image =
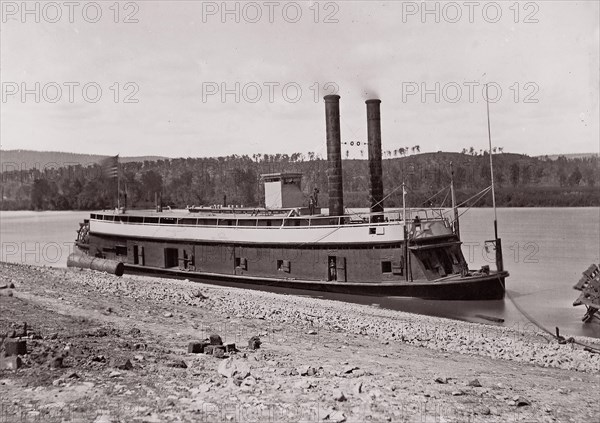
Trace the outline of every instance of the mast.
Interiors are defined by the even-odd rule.
[[[119,213],[120,211],[120,174],[119,163],[118,154],[117,157],[117,209]]]
[[[454,186],[454,175],[453,164],[454,163],[450,162],[451,174],[451,193],[452,207],[454,215],[454,232],[456,236],[460,239],[460,232],[459,217],[458,210],[456,206],[456,202]]]
[[[503,271],[503,261],[502,252],[501,241],[498,237],[497,215],[495,193],[495,187],[493,169],[492,149],[491,130],[490,119],[489,104],[488,85],[486,82],[486,98],[487,120],[488,131],[489,149],[490,170],[491,180],[491,186],[494,215],[494,233],[495,239],[496,261],[496,266],[498,271]]]
[[[409,243],[408,231],[406,211],[406,195],[405,184],[403,180],[402,187],[403,214],[404,226],[403,232],[404,234],[404,254],[405,280],[408,281],[410,280],[409,272],[410,266],[410,261],[408,245]]]
[[[403,181],[402,186],[402,192],[403,210],[403,219],[406,225],[407,220],[406,213],[406,195],[405,184]]]

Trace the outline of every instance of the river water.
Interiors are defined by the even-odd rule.
[[[377,304],[382,307],[411,312],[485,323],[491,323],[476,315],[484,315],[505,319],[503,325],[519,329],[532,327],[532,323],[519,310],[525,311],[530,318],[553,332],[555,327],[559,327],[562,335],[584,335],[600,338],[600,324],[598,319],[585,325],[581,320],[585,307],[572,307],[572,303],[580,293],[571,288],[591,263],[600,262],[600,208],[499,208],[498,213],[499,235],[502,239],[505,267],[511,274],[506,282],[507,296],[504,300],[475,302],[437,301],[392,297],[368,297],[286,290],[287,293],[306,295],[367,304]],[[78,223],[88,216],[90,212],[40,212],[19,211],[15,212],[0,212],[1,261],[65,267],[68,254],[72,251]],[[487,260],[483,241],[493,238],[493,211],[489,209],[471,209],[461,217],[461,235],[464,255],[473,270],[486,264],[494,265]]]

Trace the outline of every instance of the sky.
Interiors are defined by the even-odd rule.
[[[366,99],[381,98],[383,150],[420,146],[420,151],[460,151],[464,148],[487,149],[488,139],[484,84],[489,83],[492,142],[506,151],[531,155],[599,152],[600,14],[598,1],[474,2],[283,1],[229,2],[194,1],[74,2],[70,7],[61,2],[3,1],[0,34],[0,78],[2,82],[0,137],[1,149],[25,149],[125,156],[154,155],[173,157],[195,157],[310,152],[326,156],[324,94],[340,94],[342,143],[351,158],[367,157],[363,144],[366,139]]]

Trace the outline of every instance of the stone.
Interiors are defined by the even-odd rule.
[[[297,371],[299,375],[304,376],[313,376],[317,373],[315,368],[311,366],[307,365],[305,365],[297,368]]]
[[[259,337],[258,336],[254,336],[250,338],[248,342],[248,347],[250,350],[254,350],[259,349],[262,343]]]
[[[119,358],[115,358],[117,359],[112,359],[110,362],[110,366],[116,368],[120,370],[129,370],[133,369],[133,365],[129,359]]]
[[[317,331],[313,329],[314,330],[309,330],[307,333],[307,334],[312,335],[317,335]]]
[[[531,404],[528,400],[523,398],[519,398],[516,402],[517,407],[521,407],[526,406],[532,405]]]
[[[0,290],[3,289],[7,289],[8,287],[8,285],[6,284],[0,284]]]
[[[351,365],[347,365],[349,366],[345,366],[342,371],[343,374],[349,374],[353,372],[354,370],[358,370],[359,368],[355,366]]]
[[[436,377],[435,382],[442,384],[447,384],[448,382],[448,378],[444,377]]]
[[[119,377],[123,374],[122,373],[118,371],[114,371],[110,373],[109,374],[109,378],[114,378]]]
[[[452,396],[462,396],[464,393],[463,392],[459,390],[460,391],[452,391]]]
[[[63,366],[63,358],[62,356],[58,356],[50,359],[48,363],[50,368],[56,369],[58,368],[62,368]]]
[[[210,346],[211,345],[223,345],[223,343],[221,337],[217,334],[211,334],[209,337]]]
[[[327,419],[328,422],[337,423],[342,423],[346,421],[346,417],[344,413],[338,410],[333,410],[328,414]]]
[[[10,356],[23,355],[27,354],[26,340],[9,339],[5,341],[5,352],[6,356]]]
[[[169,365],[169,367],[186,369],[188,366],[186,362],[182,360],[173,360]]]
[[[209,384],[202,384],[198,386],[197,391],[197,392],[202,393],[206,393],[210,391],[211,387],[211,385]]]
[[[347,399],[342,391],[338,389],[335,389],[332,394],[334,400],[339,402],[343,402],[347,400]]]
[[[301,389],[309,389],[313,387],[314,386],[312,382],[310,380],[304,379],[294,385],[297,387]]]
[[[19,369],[22,365],[22,362],[20,357],[16,356],[10,356],[8,357],[0,357],[0,370],[15,370]]]
[[[229,358],[222,361],[219,365],[217,370],[220,375],[224,377],[231,378],[245,379],[246,377],[250,376],[250,367],[245,361]]]
[[[353,391],[355,394],[359,394],[362,393],[363,389],[363,383],[360,381],[354,385]]]
[[[163,316],[167,318],[173,317],[173,314],[170,312],[166,312],[162,314],[164,315]]]
[[[468,386],[475,387],[482,387],[482,386],[478,379],[474,379],[468,382]]]
[[[204,353],[209,355],[218,356],[222,357],[224,355],[225,351],[225,347],[221,345],[206,345],[204,348]]]
[[[188,344],[188,353],[192,353],[196,354],[205,352],[204,351],[205,347],[209,345],[209,343],[204,341],[193,341]]]
[[[250,376],[243,378],[243,382],[242,380],[241,386],[250,387],[252,387],[256,385],[256,380],[253,376]]]
[[[480,415],[490,415],[491,413],[491,412],[490,408],[484,405],[479,405],[475,408],[475,412]]]
[[[193,292],[192,295],[194,298],[198,298],[202,300],[207,299],[209,298],[203,294],[200,290],[197,290]]]

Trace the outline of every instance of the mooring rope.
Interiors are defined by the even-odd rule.
[[[570,343],[579,345],[586,348],[589,351],[595,353],[600,353],[600,348],[594,347],[577,341],[572,337],[566,338],[560,335],[559,329],[560,328],[556,327],[556,334],[551,332],[547,329],[520,306],[516,302],[512,297],[508,291],[505,291],[506,295],[512,303],[523,316],[541,330],[557,340],[560,343]]]

